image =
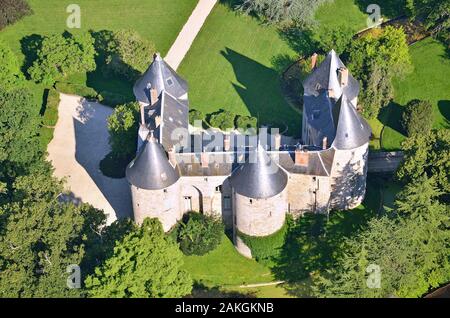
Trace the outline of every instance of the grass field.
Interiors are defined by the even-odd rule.
[[[209,113],[224,109],[229,110],[237,114],[250,115],[259,118],[261,124],[271,124],[286,123],[291,134],[298,134],[300,130],[300,115],[291,108],[284,99],[281,91],[278,72],[274,69],[274,58],[286,55],[290,57],[295,56],[295,52],[281,38],[276,28],[262,25],[254,18],[241,14],[237,14],[226,6],[218,3],[210,15],[179,69],[179,73],[189,82],[191,107]]]
[[[385,126],[382,137],[382,148],[389,150],[395,150],[400,148],[401,144],[405,137],[402,129],[400,123],[402,108],[409,101],[413,99],[418,99],[429,100],[433,106],[434,128],[439,129],[450,129],[450,84],[449,80],[450,68],[450,59],[443,44],[431,38],[428,38],[414,44],[410,47],[410,51],[414,67],[414,71],[402,80],[398,79],[394,80],[395,97],[392,103],[380,114],[379,119]]]
[[[355,33],[367,27],[366,22],[367,18],[367,14],[361,11],[359,6],[355,2],[354,0],[335,0],[329,3],[326,3],[317,9],[315,17],[320,26],[337,27],[344,25],[350,26]]]

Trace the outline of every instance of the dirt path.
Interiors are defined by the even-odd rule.
[[[217,0],[200,0],[199,2],[173,44],[164,60],[175,70],[176,70],[189,50],[193,42],[207,18],[217,2]]]
[[[109,135],[106,122],[113,109],[97,103],[86,102],[82,97],[61,94],[61,99],[58,109],[59,118],[54,131],[54,137],[48,146],[48,160],[52,162],[55,177],[66,179],[66,188],[72,192],[69,199],[75,202],[86,202],[103,211],[108,217],[108,225],[118,218],[131,216],[131,200],[128,185],[125,179],[112,179],[104,176],[99,169],[99,163],[110,150],[108,142]]]

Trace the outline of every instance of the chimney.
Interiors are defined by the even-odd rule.
[[[281,134],[277,133],[276,133],[274,137],[274,144],[275,142],[274,146],[276,151],[278,151],[281,147]]]
[[[209,166],[208,153],[207,153],[203,151],[201,154],[201,167],[204,168],[208,168]]]
[[[328,147],[327,142],[327,137],[326,136],[324,137],[323,138],[322,146],[323,150],[327,149],[327,145]]]
[[[141,123],[143,125],[145,125],[145,112],[144,105],[141,104],[140,107]]]
[[[317,53],[314,53],[311,57],[311,70],[312,70],[316,67],[317,61],[317,57],[318,57]]]
[[[228,152],[231,148],[231,136],[228,134],[224,134],[223,136],[224,138],[224,142],[223,140],[224,145],[223,148],[224,146],[224,151]]]
[[[306,150],[296,149],[295,152],[295,165],[298,166],[308,166],[309,160],[309,155],[307,151]]]
[[[339,68],[338,73],[339,83],[341,87],[347,86],[348,82],[348,78],[349,74],[348,73],[348,69],[344,67],[340,67],[342,68]]]
[[[173,147],[171,147],[168,153],[169,161],[172,165],[174,167],[175,167],[177,163],[176,161],[176,157],[175,148]]]
[[[150,104],[153,105],[158,101],[158,97],[157,90],[155,88],[151,88],[150,91]]]

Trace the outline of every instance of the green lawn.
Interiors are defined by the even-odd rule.
[[[443,44],[431,38],[428,38],[414,44],[410,47],[410,51],[414,67],[414,71],[403,80],[398,79],[394,80],[395,97],[393,102],[380,114],[379,119],[385,126],[382,137],[382,145],[384,149],[391,150],[400,149],[401,143],[405,139],[400,123],[402,108],[407,102],[413,99],[422,99],[431,101],[433,105],[434,128],[439,129],[450,129],[450,84],[449,80],[450,68],[450,59]]]
[[[179,69],[179,73],[189,82],[191,107],[209,113],[224,109],[229,110],[237,114],[251,115],[259,118],[261,124],[275,124],[281,127],[286,123],[289,128],[288,134],[300,134],[301,115],[292,109],[285,100],[281,92],[279,74],[275,69],[276,61],[295,56],[295,52],[281,38],[275,27],[261,25],[256,19],[242,14],[237,14],[224,5],[218,3],[210,15]]]
[[[64,31],[66,27],[66,20],[69,14],[65,12],[68,5],[74,3],[78,4],[81,9],[81,31],[96,30],[107,30],[130,29],[135,30],[145,38],[152,41],[163,55],[167,52],[184,24],[190,15],[198,0],[126,0],[79,0],[75,2],[68,0],[27,0],[35,13],[0,32],[0,37],[6,41],[16,53],[21,54],[21,39],[26,36],[34,34],[45,35]]]
[[[326,3],[318,8],[316,12],[316,19],[320,25],[318,26],[338,27],[343,25],[347,25],[351,27],[355,33],[367,27],[366,22],[367,18],[367,14],[361,11],[359,6],[355,2],[354,0],[335,0],[329,3]]]

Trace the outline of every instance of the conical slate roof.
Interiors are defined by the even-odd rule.
[[[371,129],[369,125],[358,113],[355,107],[349,100],[344,93],[341,98],[335,106],[334,115],[335,113],[335,120],[337,123],[336,135],[332,145],[337,149],[343,150],[344,149],[353,149],[363,145],[363,144],[368,143],[371,135]]]
[[[254,153],[250,155],[250,161],[245,163],[237,168],[232,174],[230,178],[231,184],[236,192],[241,195],[251,198],[259,199],[262,198],[270,198],[282,192],[285,188],[287,184],[288,178],[287,174],[276,164],[272,161],[264,149],[260,145]]]
[[[345,66],[334,50],[331,50],[325,59],[303,82],[304,92],[305,95],[316,96],[320,93],[320,90],[333,90],[335,99],[340,98],[344,90],[347,95],[347,97],[351,100],[359,95],[359,83],[349,74],[347,86],[341,87],[339,83],[338,72],[339,68],[345,68]]]
[[[179,173],[169,162],[165,152],[161,145],[157,142],[153,136],[150,136],[144,144],[136,157],[129,165],[126,170],[126,178],[130,183],[139,188],[150,190],[158,190],[166,188],[178,181],[179,177]]]
[[[178,75],[161,57],[159,53],[156,53],[152,63],[144,74],[135,84],[133,89],[137,100],[150,105],[150,88],[156,88],[159,97],[163,89],[176,98],[180,98],[188,92],[188,83]]]

